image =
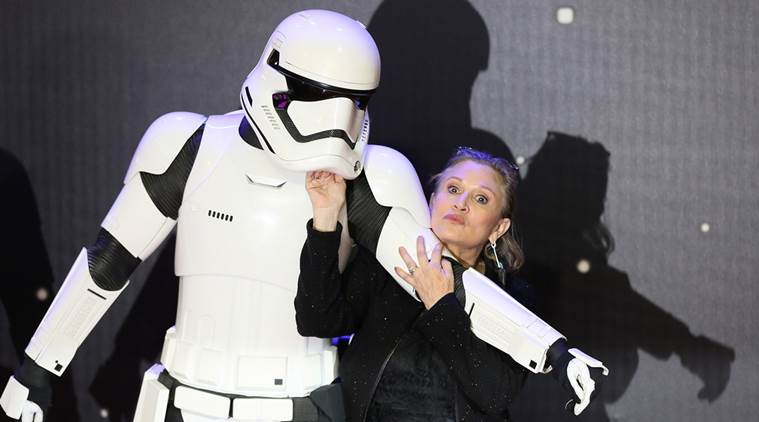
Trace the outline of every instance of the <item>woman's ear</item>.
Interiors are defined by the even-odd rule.
[[[494,243],[502,236],[507,232],[511,225],[511,219],[505,217],[500,219],[490,236],[489,235],[488,239],[490,243]]]

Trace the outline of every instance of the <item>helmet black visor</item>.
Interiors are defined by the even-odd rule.
[[[366,90],[368,91],[346,89],[325,84],[300,76],[286,69],[282,68],[279,64],[279,52],[274,49],[266,62],[286,78],[288,89],[287,93],[278,93],[273,95],[274,105],[277,109],[286,109],[291,101],[304,101],[308,102],[319,101],[334,98],[347,98],[352,100],[357,108],[361,110],[366,110],[369,101],[375,90]]]

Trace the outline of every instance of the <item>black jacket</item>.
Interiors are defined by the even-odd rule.
[[[428,311],[400,287],[376,260],[373,254],[359,246],[355,257],[343,274],[339,274],[337,252],[341,227],[333,232],[324,233],[313,230],[310,221],[307,226],[308,236],[301,254],[301,270],[295,302],[297,326],[301,336],[332,337],[356,333],[340,363],[339,374],[342,381],[347,414],[350,422],[364,421],[384,368],[399,340],[410,330],[414,330],[426,340],[439,355],[455,381],[455,411],[460,421],[508,421],[508,405],[522,388],[527,372],[508,356],[477,338],[470,330],[470,320],[453,293],[445,296]]]

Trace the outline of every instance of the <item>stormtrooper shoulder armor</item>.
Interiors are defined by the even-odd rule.
[[[188,112],[171,112],[160,117],[152,123],[143,136],[130,164],[124,180],[125,184],[140,172],[155,174],[161,174],[165,172],[186,142],[206,120],[206,116],[200,114]]]
[[[430,220],[428,206],[416,172],[413,166],[405,156],[394,149],[378,145],[368,145],[366,150],[364,171],[369,185],[376,200],[380,205],[392,208],[400,208],[409,212],[420,227],[430,227]]]

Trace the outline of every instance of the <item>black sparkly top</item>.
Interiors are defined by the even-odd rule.
[[[341,275],[337,263],[340,227],[334,232],[325,233],[314,231],[309,221],[308,236],[301,254],[301,271],[295,303],[298,331],[305,336],[330,337],[356,333],[341,360],[339,368],[348,419],[353,422],[366,421],[414,422],[419,421],[508,421],[508,405],[522,388],[527,372],[507,355],[480,340],[471,331],[469,318],[453,292],[445,296],[429,310],[403,290],[381,266],[370,252],[359,247],[352,262]],[[508,281],[506,290],[529,308],[529,286],[518,280]],[[495,280],[495,273],[490,268],[485,272]]]

